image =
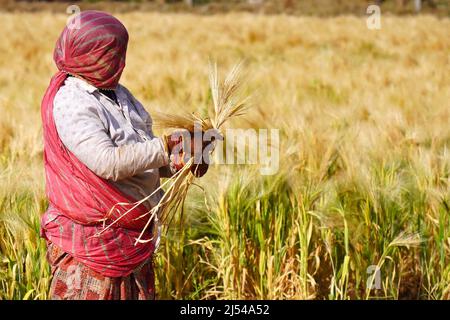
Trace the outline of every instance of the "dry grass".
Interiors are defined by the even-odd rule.
[[[366,29],[364,19],[355,17],[319,18],[233,14],[205,17],[181,14],[128,13],[119,16],[130,31],[130,43],[123,83],[146,105],[150,113],[199,110],[199,114],[206,115],[213,100],[209,92],[207,63],[211,58],[226,68],[245,58],[250,75],[244,93],[255,92],[254,106],[246,116],[233,120],[233,127],[277,128],[281,130],[281,169],[275,177],[260,177],[256,167],[219,166],[211,169],[201,182],[208,195],[209,208],[202,203],[202,192],[189,192],[187,208],[191,212],[179,221],[192,227],[170,232],[158,256],[159,297],[172,298],[321,298],[339,299],[372,297],[441,299],[450,297],[450,221],[449,217],[450,141],[450,56],[450,21],[429,16],[409,17],[383,17],[381,31],[371,32]],[[38,242],[37,216],[44,208],[41,135],[39,109],[40,100],[54,69],[51,59],[54,43],[66,17],[42,12],[35,14],[0,14],[5,37],[0,44],[0,131],[1,237],[0,298],[45,298],[48,273],[42,268],[22,268],[26,265],[45,266],[42,242]],[[382,290],[366,290],[368,265],[382,265]]]

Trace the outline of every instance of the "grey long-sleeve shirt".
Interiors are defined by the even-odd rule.
[[[139,200],[150,194],[160,186],[160,175],[167,176],[171,174],[168,167],[169,159],[161,139],[154,137],[152,130],[152,119],[143,107],[124,86],[119,85],[115,92],[118,104],[102,93],[95,87],[80,79],[73,77],[68,77],[55,96],[53,113],[56,127],[60,138],[64,145],[82,162],[91,170],[99,176],[109,180],[123,192]],[[162,192],[158,192],[149,201],[148,205],[152,206],[156,205],[162,196]]]

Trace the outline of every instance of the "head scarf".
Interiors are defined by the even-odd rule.
[[[74,17],[63,30],[56,44],[54,52],[54,60],[59,70],[69,74],[79,76],[95,87],[102,89],[115,89],[118,84],[120,77],[125,66],[125,61],[128,39],[128,32],[121,22],[117,19],[109,14],[97,11],[84,11]]]

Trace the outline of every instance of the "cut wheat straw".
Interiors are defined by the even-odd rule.
[[[203,131],[214,129],[219,131],[228,120],[232,118],[243,114],[247,105],[247,99],[238,99],[237,94],[241,85],[241,80],[240,73],[242,64],[240,63],[233,67],[223,82],[218,78],[217,63],[210,64],[209,79],[213,103],[213,107],[209,114],[209,118],[202,118],[194,114],[195,113],[179,115],[159,113],[154,116],[155,124],[165,128],[185,129],[193,133],[196,125],[200,125]],[[147,223],[136,240],[136,243],[145,243],[153,240],[155,236],[147,240],[141,239],[149,227],[153,220],[159,234],[160,230],[160,224],[168,226],[179,208],[183,206],[189,187],[193,184],[195,177],[190,169],[194,165],[192,157],[178,172],[166,181],[156,190],[151,194],[137,202],[133,204],[134,206],[108,225],[103,228],[97,235],[99,235],[117,223],[125,216],[138,206],[148,200],[157,192],[167,186],[164,194],[157,205],[143,215],[135,219],[140,219],[148,217]],[[123,203],[117,203],[110,211],[110,213]]]

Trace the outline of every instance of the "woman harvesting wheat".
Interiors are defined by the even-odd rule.
[[[51,298],[57,299],[154,299],[154,283],[151,259],[155,249],[156,237],[152,237],[152,228],[148,228],[143,240],[151,240],[134,243],[149,220],[141,217],[153,206],[158,203],[163,194],[160,190],[160,177],[174,175],[183,165],[179,135],[175,134],[161,138],[155,137],[152,132],[152,120],[143,107],[119,81],[124,68],[128,37],[127,29],[115,18],[108,14],[96,11],[85,11],[75,17],[79,21],[74,27],[66,26],[56,44],[54,59],[59,71],[52,79],[43,99],[41,108],[44,134],[44,160],[46,176],[46,191],[50,206],[41,220],[42,236],[48,241],[48,259],[52,268]],[[136,201],[154,193],[151,197],[123,216]],[[117,221],[112,228],[102,228],[111,221]],[[207,166],[195,175],[200,176],[206,172]]]

